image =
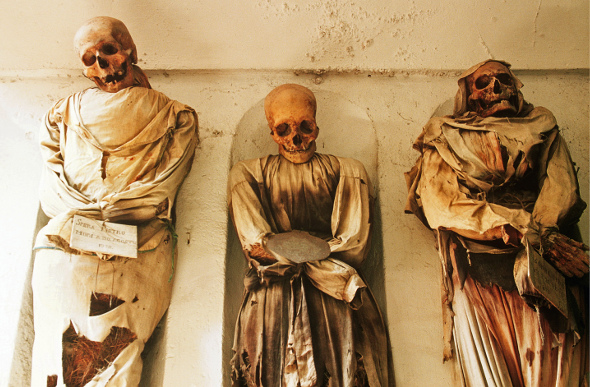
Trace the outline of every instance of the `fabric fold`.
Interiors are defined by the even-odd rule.
[[[65,385],[62,347],[68,339],[64,336],[69,326],[75,327],[75,334],[98,344],[113,334],[112,328],[119,328],[134,338],[105,369],[96,369],[88,386],[121,385],[137,385],[141,376],[141,350],[169,306],[172,287],[173,259],[176,252],[173,227],[173,207],[179,187],[190,170],[198,140],[197,117],[192,108],[168,98],[157,91],[141,87],[131,87],[116,93],[107,93],[95,88],[74,94],[57,102],[44,117],[40,133],[41,154],[45,165],[40,190],[41,207],[50,219],[37,235],[32,283],[34,304],[35,341],[33,346],[32,385],[46,385],[48,375],[57,375],[59,385]],[[132,259],[90,251],[79,251],[69,246],[74,214],[98,220],[137,225],[138,257]],[[105,303],[103,299],[117,300],[117,304]],[[101,314],[93,314],[93,305]]]
[[[578,333],[574,319],[569,319],[565,327],[559,327],[555,312],[546,307],[547,303],[540,294],[530,291],[528,263],[534,249],[542,248],[540,235],[547,229],[566,234],[577,222],[586,205],[580,197],[575,168],[553,115],[549,110],[527,104],[519,90],[523,84],[507,69],[517,90],[518,112],[515,117],[480,117],[468,110],[469,91],[466,78],[490,60],[471,67],[461,76],[453,115],[431,118],[413,145],[420,155],[415,165],[405,176],[409,192],[405,210],[414,214],[436,234],[443,276],[442,296],[445,344],[443,357],[446,361],[452,356],[451,343],[453,339],[467,385],[489,384],[522,386],[551,385],[577,385],[583,382],[587,366],[587,348],[574,347]],[[587,306],[581,286],[572,278],[566,278],[568,302],[571,310],[585,310]],[[559,349],[552,345],[553,338],[559,343]],[[524,293],[534,293],[536,300]]]
[[[334,386],[354,386],[355,378],[366,379],[369,386],[388,386],[389,353],[387,334],[377,306],[367,286],[357,271],[366,258],[370,237],[372,203],[371,186],[363,166],[358,161],[316,153],[307,163],[294,164],[280,156],[271,156],[238,162],[231,170],[228,185],[228,204],[237,234],[250,268],[244,279],[245,292],[235,331],[232,383],[237,386],[315,386],[327,383]],[[327,241],[331,252],[329,258],[296,264],[287,260],[276,261],[261,255],[267,236],[295,230],[303,231]]]

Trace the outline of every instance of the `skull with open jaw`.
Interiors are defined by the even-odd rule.
[[[502,116],[504,117],[516,115],[518,108],[518,91],[513,77],[506,66],[499,62],[491,61],[486,63],[478,69],[466,79],[469,92],[468,103],[469,109],[482,117],[495,116]]]
[[[86,22],[77,32],[74,39],[74,45],[84,66],[84,75],[96,83],[101,90],[113,93],[134,85],[134,69],[133,64],[137,63],[137,56],[136,47],[125,25],[119,20],[108,17],[96,17]]]

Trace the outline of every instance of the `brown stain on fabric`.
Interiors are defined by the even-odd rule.
[[[535,353],[529,348],[528,348],[525,356],[527,361],[529,365],[529,367],[531,367],[535,357]]]

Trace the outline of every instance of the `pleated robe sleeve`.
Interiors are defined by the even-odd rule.
[[[57,102],[45,115],[39,135],[41,156],[44,162],[44,168],[42,174],[42,180],[40,186],[40,201],[43,211],[51,218],[52,218],[65,211],[76,208],[83,208],[91,204],[91,200],[81,193],[70,186],[64,171],[64,161],[63,146],[67,135],[64,130],[63,123],[63,111],[68,109],[67,104],[67,99],[63,99]]]
[[[334,202],[332,217],[332,229],[333,239],[329,242],[332,252],[331,256],[347,263],[356,268],[360,267],[366,257],[370,246],[373,200],[371,185],[364,166],[359,161],[352,159],[339,158],[340,166],[340,178]]]
[[[346,301],[354,309],[358,309],[363,303],[361,290],[368,288],[357,271],[365,260],[370,244],[373,199],[371,193],[371,186],[364,166],[357,160],[339,157],[340,169],[340,177],[335,197],[331,225],[333,238],[329,243],[332,252],[329,258],[320,261],[310,262],[306,265],[306,272],[314,285],[319,289],[335,298]]]
[[[263,246],[265,242],[265,238],[276,232],[276,227],[272,227],[272,217],[267,213],[271,210],[268,205],[263,205],[266,199],[263,195],[264,189],[264,184],[262,176],[262,164],[265,164],[267,158],[242,161],[238,162],[231,170],[228,182],[228,203],[230,214],[243,249],[249,259],[247,252],[251,251],[252,247],[257,244]]]
[[[356,270],[365,259],[369,246],[371,222],[371,205],[370,184],[365,170],[361,163],[353,159],[337,158],[340,164],[340,176],[335,196],[331,222],[332,238],[329,242],[332,253],[327,259],[305,263],[303,268],[311,281],[321,291],[335,298],[346,301],[356,308],[361,302],[358,291],[366,286]],[[264,246],[267,237],[277,232],[270,213],[270,206],[267,202],[261,168],[268,162],[266,158],[238,162],[231,170],[228,186],[228,204],[237,234],[246,256],[250,263],[267,273],[285,273],[292,264],[281,262],[262,268],[248,256],[254,245]]]
[[[557,131],[553,131],[548,139],[551,145],[546,148],[541,158],[541,166],[539,176],[539,194],[532,213],[533,221],[540,231],[545,228],[552,227],[568,226],[577,223],[586,206],[580,196],[578,183],[575,168],[563,137]]]

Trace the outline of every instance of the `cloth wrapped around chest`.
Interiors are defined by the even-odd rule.
[[[151,237],[158,235],[171,219],[173,203],[179,186],[190,169],[197,141],[196,130],[196,115],[192,108],[173,100],[154,90],[140,87],[132,87],[117,93],[107,93],[97,89],[89,89],[59,101],[46,115],[41,133],[41,150],[46,165],[41,186],[40,199],[43,210],[52,219],[39,235],[37,246],[53,245],[68,251],[73,216],[77,214],[90,218],[128,224],[138,224],[138,249],[153,249],[159,241]]]

